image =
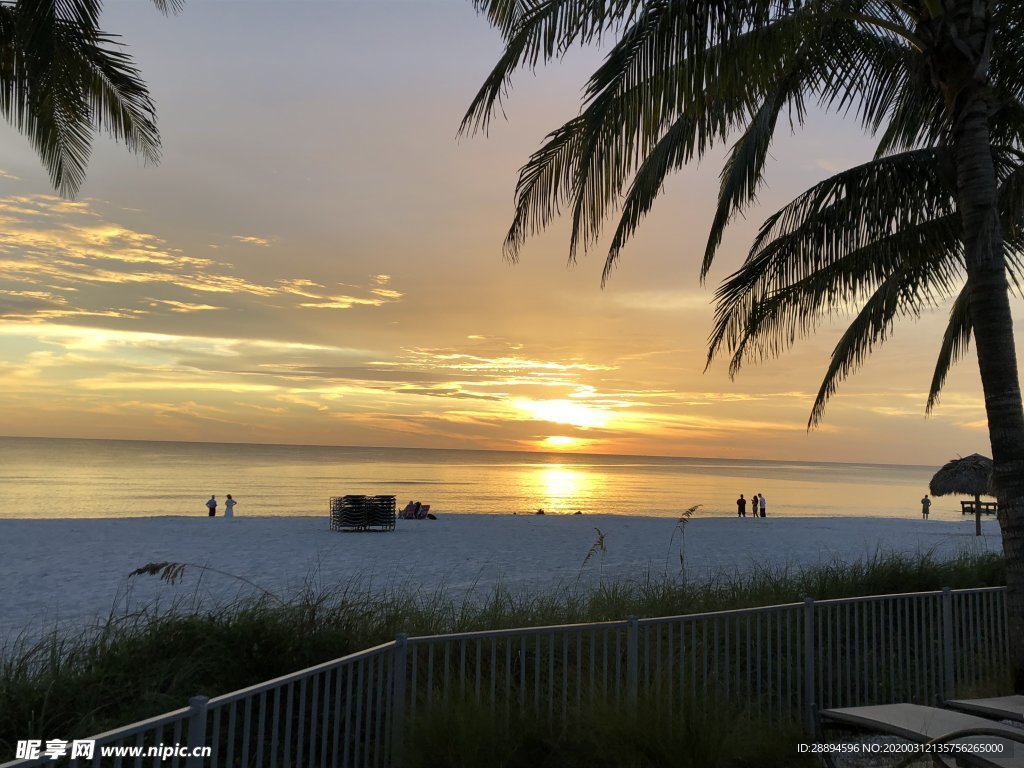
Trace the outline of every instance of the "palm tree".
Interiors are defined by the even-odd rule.
[[[27,137],[43,162],[53,185],[65,196],[74,196],[84,180],[94,134],[101,129],[149,162],[158,161],[160,144],[153,101],[130,57],[121,48],[115,36],[98,29],[103,0],[0,0],[0,112]],[[158,9],[165,14],[178,11],[184,0],[152,0]]]
[[[889,335],[896,318],[916,315],[948,298],[954,299],[926,407],[933,408],[948,370],[974,337],[985,399],[1008,582],[1008,612],[1016,691],[1024,692],[1024,423],[1008,292],[1019,281],[1024,215],[1024,16],[1016,0],[472,0],[504,37],[505,51],[463,118],[462,131],[486,130],[515,70],[559,57],[575,44],[608,43],[608,54],[587,83],[580,114],[550,134],[520,171],[514,217],[504,247],[513,262],[527,237],[546,227],[565,207],[571,209],[570,261],[596,242],[608,217],[621,208],[601,279],[605,282],[625,245],[660,193],[666,175],[724,142],[733,141],[721,178],[719,199],[699,274],[706,277],[728,222],[754,202],[779,116],[800,127],[810,105],[854,117],[879,142],[875,157],[812,188],[765,221],[742,268],[720,286],[708,359],[727,351],[732,374],[746,361],[775,356],[833,312],[852,311],[853,321],[838,343],[811,413],[810,425],[817,423],[837,384]]]

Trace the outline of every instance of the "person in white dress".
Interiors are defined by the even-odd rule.
[[[225,507],[224,518],[233,518],[233,510],[237,502],[233,498],[231,494],[228,494],[225,503]]]

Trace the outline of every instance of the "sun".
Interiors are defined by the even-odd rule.
[[[567,448],[578,447],[582,445],[583,441],[577,438],[566,436],[549,436],[540,442],[540,445],[550,448]]]
[[[601,427],[606,425],[611,415],[604,410],[592,407],[585,404],[566,400],[519,400],[514,405],[530,414],[533,418],[559,424],[564,424],[584,428]]]

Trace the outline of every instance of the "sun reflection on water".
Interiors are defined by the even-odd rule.
[[[601,492],[605,481],[601,474],[572,468],[562,465],[548,465],[543,467],[532,468],[525,473],[522,479],[524,495],[537,500],[537,509],[544,509],[546,513],[561,513],[570,514],[579,510],[584,512],[593,511],[594,500]]]

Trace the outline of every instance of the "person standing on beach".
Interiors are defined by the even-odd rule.
[[[765,498],[762,494],[758,494],[758,500],[760,512],[760,517],[765,519],[766,515],[766,502]]]
[[[738,517],[746,517],[746,505],[747,503],[742,493],[737,500]]]
[[[233,518],[233,510],[237,502],[233,499],[231,494],[228,494],[226,499],[224,517],[227,518]]]
[[[928,519],[930,510],[931,502],[927,494],[921,499],[922,511],[922,519]]]
[[[210,499],[206,503],[209,513],[209,517],[214,517],[216,514],[217,505],[217,501],[214,495],[211,495]]]
[[[751,509],[753,514],[754,519],[757,517],[758,501],[758,497],[756,493],[750,501],[751,505]]]

